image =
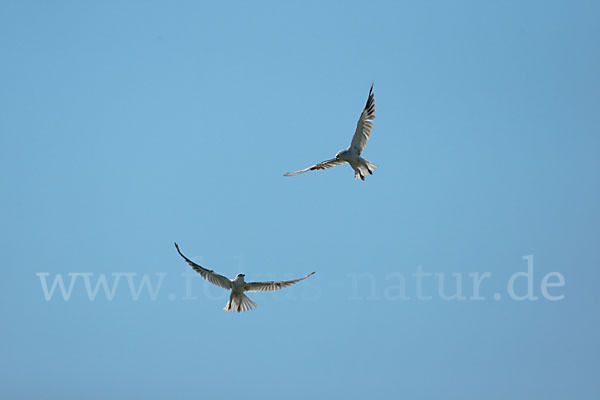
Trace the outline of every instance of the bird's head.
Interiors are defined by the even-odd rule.
[[[245,276],[245,274],[239,274],[235,277],[238,278],[244,278]]]
[[[336,155],[336,159],[340,160],[338,159],[342,158],[340,159],[344,160],[343,156],[344,157],[348,154],[349,150],[347,149],[343,150],[340,150]]]

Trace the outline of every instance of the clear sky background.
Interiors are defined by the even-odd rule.
[[[465,399],[594,399],[599,397],[600,161],[600,5],[595,1],[305,2],[3,1],[0,6],[0,150],[2,278],[0,282],[1,313],[0,390],[1,398],[84,399],[346,398]],[[291,279],[315,270],[317,275],[282,292],[250,294],[259,308],[239,315],[222,312],[228,294],[194,275],[187,300],[185,272],[191,271],[172,247],[175,240],[192,259],[231,277],[242,271],[248,280]],[[362,156],[380,166],[365,182],[355,181],[349,165],[289,178],[282,174],[330,158],[348,145],[373,81],[377,112],[372,139]],[[123,276],[110,302],[101,290],[91,302],[80,275],[67,301],[57,292],[46,302],[38,273],[46,273],[49,286],[58,273],[67,283],[72,272],[90,273],[93,287],[101,274],[130,273],[136,286],[146,273],[153,286],[165,274],[155,301],[145,289],[134,301]],[[444,274],[447,294],[456,290],[452,274],[461,273],[465,300],[442,300],[435,277],[425,278],[422,290],[432,300],[418,300],[415,272],[420,265],[423,272]],[[527,271],[527,255],[533,255],[533,301],[510,299],[506,286],[512,274]],[[541,295],[541,279],[550,272],[560,272],[566,284],[547,291],[564,299],[552,302]],[[482,300],[472,300],[472,272],[492,274],[481,285]],[[526,278],[520,277],[514,287],[518,296],[527,292]],[[397,299],[402,274],[408,299]]]

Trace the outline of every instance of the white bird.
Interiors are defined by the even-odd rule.
[[[215,285],[232,291],[230,298],[223,310],[230,312],[240,312],[250,310],[258,305],[247,297],[243,292],[254,292],[275,291],[290,286],[311,276],[316,273],[313,272],[301,278],[289,281],[245,282],[244,280],[245,274],[238,274],[235,279],[231,280],[224,276],[215,273],[214,271],[206,269],[192,261],[182,254],[177,243],[174,243],[178,252],[188,264],[206,280]]]
[[[377,165],[374,164],[362,158],[361,154],[367,145],[373,126],[372,122],[375,118],[375,105],[373,92],[373,84],[371,87],[367,102],[358,121],[357,125],[350,147],[337,153],[335,158],[321,162],[305,169],[293,172],[288,172],[283,176],[294,176],[308,171],[326,169],[348,162],[355,172],[355,179],[359,178],[363,180],[367,174],[372,174]]]

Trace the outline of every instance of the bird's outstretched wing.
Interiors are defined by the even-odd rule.
[[[182,254],[177,243],[174,243],[176,248],[178,252],[190,266],[204,278],[214,285],[221,287],[225,289],[232,289],[232,284],[230,280],[224,276],[214,273],[214,271],[206,269],[199,265],[195,263]]]
[[[274,282],[276,281],[264,282],[249,282],[245,284],[244,290],[247,292],[254,292],[275,291],[290,286],[307,278],[316,273],[313,272],[301,278],[295,280]]]
[[[336,159],[329,159],[331,160],[324,161],[299,171],[285,173],[284,176],[291,176],[298,175],[304,173],[308,171],[317,170],[327,169],[335,166],[343,164],[345,161],[340,160]]]
[[[359,156],[366,146],[370,137],[373,126],[372,120],[375,120],[375,109],[374,94],[372,93],[373,87],[372,84],[369,94],[368,99],[359,119],[350,147],[351,147]]]

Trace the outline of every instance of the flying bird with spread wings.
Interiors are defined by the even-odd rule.
[[[305,169],[293,172],[288,172],[283,176],[292,176],[301,174],[308,171],[326,169],[346,163],[350,164],[355,172],[355,179],[361,178],[363,182],[367,174],[372,174],[377,165],[374,164],[362,158],[361,154],[367,145],[373,126],[372,122],[375,118],[375,106],[373,90],[373,84],[371,86],[368,99],[359,119],[350,147],[337,153],[335,158],[321,162]]]
[[[248,282],[244,281],[245,274],[239,274],[232,280],[225,277],[203,267],[195,263],[182,254],[177,243],[174,243],[177,250],[181,257],[197,272],[206,280],[215,285],[231,291],[230,299],[223,310],[230,312],[240,312],[250,310],[258,305],[247,297],[243,292],[257,292],[274,291],[285,288],[312,276],[316,272],[313,272],[301,278],[288,281]]]

